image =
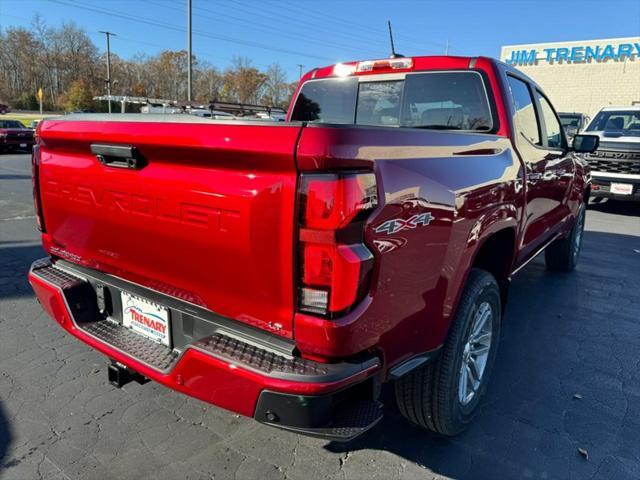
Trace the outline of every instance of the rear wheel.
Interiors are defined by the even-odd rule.
[[[580,209],[575,223],[571,231],[567,237],[555,241],[545,249],[545,262],[548,270],[569,272],[574,270],[577,264],[582,242],[586,212],[584,204]]]
[[[441,434],[451,436],[462,432],[473,419],[485,391],[496,356],[500,333],[501,315],[500,291],[495,278],[485,270],[473,269],[470,274],[447,339],[436,362],[411,372],[397,381],[395,387],[397,403],[402,414],[414,424]]]

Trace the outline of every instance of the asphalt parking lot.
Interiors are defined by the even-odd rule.
[[[41,311],[25,278],[29,263],[43,255],[36,230],[31,195],[29,155],[0,155],[0,479],[163,479],[414,479],[450,478],[461,479],[640,479],[640,206],[612,201],[590,206],[582,254],[577,271],[569,275],[547,273],[539,257],[514,279],[498,360],[483,410],[471,429],[455,439],[444,439],[410,426],[397,411],[390,387],[383,392],[386,416],[370,433],[350,444],[335,444],[272,429],[184,396],[153,383],[128,385],[120,391],[106,381],[106,359],[66,334]]]

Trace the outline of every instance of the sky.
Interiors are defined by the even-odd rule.
[[[283,67],[290,80],[297,80],[301,64],[304,70],[341,61],[383,58],[390,54],[387,20],[392,22],[397,52],[407,55],[443,54],[447,48],[451,55],[483,55],[499,57],[502,45],[640,36],[640,1],[612,0],[465,1],[461,0],[387,0],[193,0],[193,54],[200,60],[208,62],[222,70],[228,66],[234,56],[249,57],[261,70],[276,61]],[[29,25],[37,13],[49,25],[58,26],[65,22],[74,22],[85,30],[102,51],[105,47],[104,35],[100,31],[110,31],[118,35],[111,38],[111,51],[124,58],[130,58],[137,54],[153,55],[165,49],[186,49],[187,0],[0,0],[0,28]]]

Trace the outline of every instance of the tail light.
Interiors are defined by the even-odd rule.
[[[33,190],[34,208],[36,215],[37,225],[39,230],[44,233],[45,231],[44,218],[43,220],[39,183],[40,150],[38,145],[34,145],[32,152],[32,184]]]
[[[411,58],[401,57],[403,58],[398,58],[375,60],[359,62],[356,71],[359,72],[371,72],[376,71],[385,72],[399,70],[407,70],[413,68],[413,59]]]
[[[328,173],[324,174],[302,174],[300,183],[299,256],[299,310],[333,318],[345,313],[363,298],[369,289],[374,257],[363,242],[365,219],[377,204],[377,193],[374,173]]]
[[[398,71],[412,70],[414,65],[412,58],[402,57],[400,58],[396,58],[373,60],[363,61],[359,62],[341,63],[334,65],[333,70],[333,75],[340,77],[344,77],[360,73],[384,73]]]

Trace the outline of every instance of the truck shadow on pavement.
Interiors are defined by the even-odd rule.
[[[27,275],[30,264],[36,259],[44,257],[45,253],[41,246],[32,242],[18,241],[0,241],[0,298],[17,297],[32,295],[33,293],[27,279]]]
[[[612,199],[603,199],[605,200],[595,203],[589,203],[588,209],[605,213],[630,216],[636,216],[640,217],[640,203],[629,201],[623,201]]]
[[[0,180],[29,180],[32,178],[31,175],[13,174],[0,174]]]
[[[623,235],[586,231],[578,269],[570,274],[546,272],[542,256],[537,258],[513,279],[497,361],[482,408],[469,430],[455,438],[444,438],[413,426],[401,416],[395,404],[392,385],[386,385],[381,398],[386,407],[384,419],[366,435],[347,444],[330,443],[324,447],[333,453],[360,450],[386,450],[437,473],[456,479],[565,478],[640,478],[640,388],[638,353],[640,349],[640,236]],[[579,447],[589,454],[588,460],[578,452]]]
[[[1,402],[0,405],[0,473],[4,465],[4,460],[11,445],[12,441],[12,434],[9,421],[4,413]]]

